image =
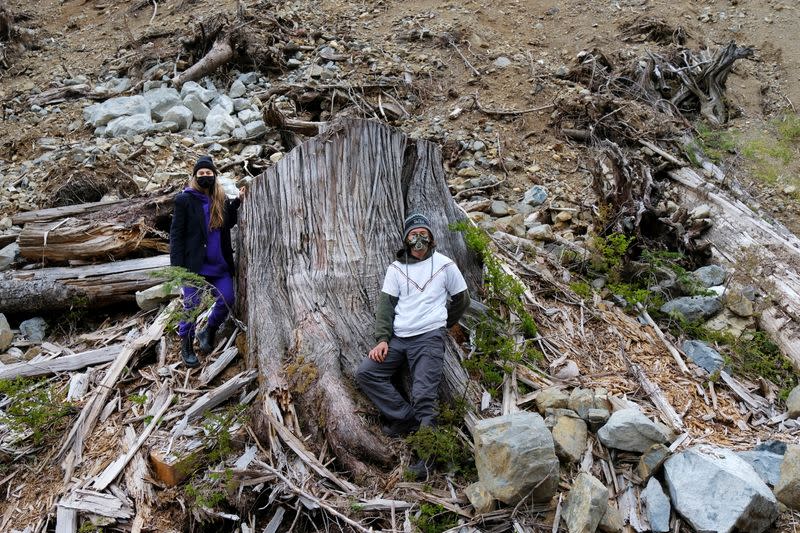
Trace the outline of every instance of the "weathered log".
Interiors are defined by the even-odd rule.
[[[370,472],[364,461],[386,464],[391,458],[386,446],[372,433],[359,412],[374,409],[354,387],[353,374],[373,343],[374,307],[386,269],[401,245],[402,222],[409,212],[424,212],[431,220],[438,250],[454,259],[474,290],[481,273],[459,234],[449,231],[448,224],[465,217],[452,200],[445,181],[440,149],[430,142],[412,140],[398,130],[373,121],[349,120],[330,126],[324,133],[296,147],[275,166],[253,181],[243,207],[240,232],[242,256],[239,279],[245,287],[246,301],[241,303],[247,317],[251,365],[258,365],[265,412],[280,418],[279,408],[289,408],[290,384],[284,366],[292,363],[295,398],[303,427],[321,440],[323,431],[338,461],[358,478]],[[446,396],[465,395],[467,378],[452,343],[448,344],[443,389]],[[467,394],[468,400],[478,403],[480,397]]]
[[[800,371],[800,271],[800,240],[778,222],[769,223],[755,213],[741,201],[731,198],[722,190],[705,180],[690,168],[682,168],[668,173],[672,179],[682,185],[684,202],[688,205],[709,204],[713,210],[713,225],[705,236],[711,244],[714,255],[719,261],[733,269],[752,269],[741,274],[747,277],[749,283],[758,287],[761,292],[770,296],[771,306],[761,312],[759,323],[795,367]]]
[[[172,80],[172,82],[178,89],[187,82],[201,78],[211,73],[229,61],[233,57],[234,53],[230,40],[230,35],[226,34],[217,40],[206,55],[191,67]]]
[[[157,270],[170,266],[169,255],[160,255],[148,258],[119,261],[111,263],[78,267],[54,267],[35,270],[20,270],[8,272],[5,279],[0,279],[0,308],[6,313],[28,313],[65,310],[78,306],[102,307],[122,303],[131,303],[135,301],[135,292],[151,287],[163,281],[154,275]]]

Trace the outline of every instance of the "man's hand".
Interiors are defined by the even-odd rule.
[[[386,356],[388,352],[388,345],[386,341],[381,341],[369,352],[368,357],[374,361],[380,363],[384,361]]]

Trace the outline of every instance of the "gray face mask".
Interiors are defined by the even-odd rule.
[[[421,251],[427,248],[430,244],[431,240],[427,235],[423,234],[416,234],[416,235],[409,237],[407,241],[409,246],[414,250]]]

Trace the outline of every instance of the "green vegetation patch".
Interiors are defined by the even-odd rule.
[[[0,380],[0,395],[6,398],[9,403],[0,414],[0,421],[19,433],[31,433],[34,444],[40,445],[50,436],[61,433],[54,428],[59,428],[65,425],[68,417],[74,414],[76,410],[72,404],[64,401],[64,392],[54,385],[49,383],[46,379],[38,380],[20,377],[10,380]]]

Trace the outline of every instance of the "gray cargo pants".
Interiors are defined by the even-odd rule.
[[[409,420],[415,417],[422,426],[435,426],[438,411],[438,390],[442,376],[446,328],[442,328],[412,337],[401,338],[393,336],[389,342],[389,349],[385,359],[381,364],[365,357],[356,373],[356,379],[360,388],[373,402],[384,416],[391,421]],[[407,402],[391,382],[392,376],[399,370],[407,359],[412,380],[411,405]]]

